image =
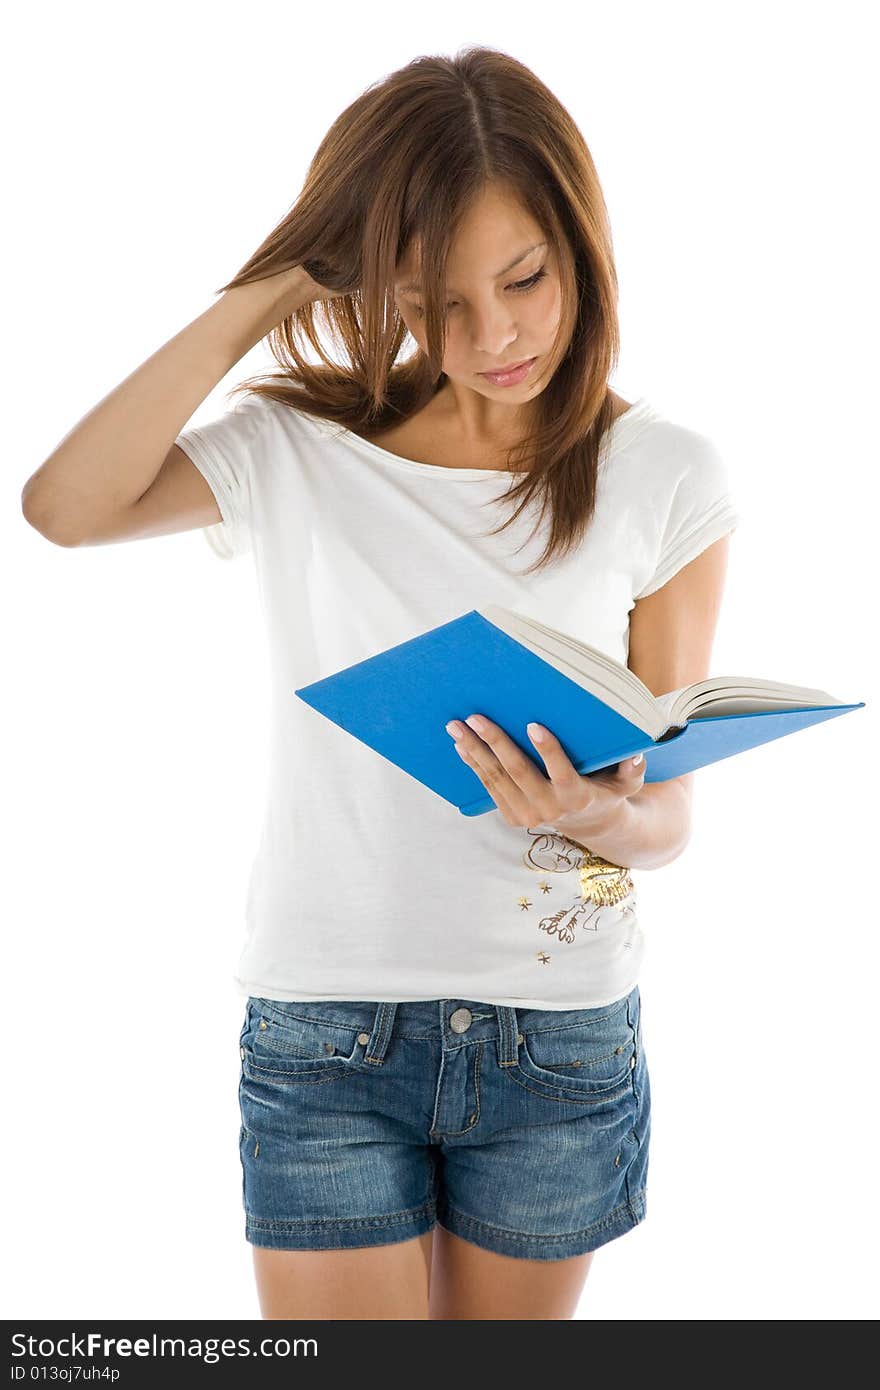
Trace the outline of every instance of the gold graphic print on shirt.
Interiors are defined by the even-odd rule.
[[[526,830],[532,841],[524,854],[523,861],[527,868],[542,875],[537,887],[545,895],[553,890],[545,875],[567,875],[577,870],[580,888],[578,896],[564,904],[556,911],[538,920],[537,929],[565,944],[571,944],[576,938],[576,926],[595,932],[599,930],[602,909],[616,906],[624,899],[634,894],[634,885],[628,868],[614,864],[557,831],[546,832]],[[527,911],[534,905],[526,895],[517,900],[521,911]],[[627,904],[615,916],[616,921],[623,915],[633,913],[633,907]],[[549,964],[550,957],[542,950],[537,957],[541,964]]]

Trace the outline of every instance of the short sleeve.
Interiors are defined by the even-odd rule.
[[[722,454],[714,444],[703,436],[691,433],[678,458],[670,497],[657,498],[655,516],[658,521],[652,576],[634,596],[635,600],[645,597],[663,586],[682,568],[715,541],[738,527],[741,518],[731,486],[728,467]]]
[[[202,533],[213,552],[222,559],[231,559],[251,551],[252,483],[254,456],[258,449],[267,413],[267,403],[263,397],[246,396],[238,401],[234,408],[219,418],[185,429],[173,441],[190,459],[206,480],[216,499],[222,520],[204,529]]]

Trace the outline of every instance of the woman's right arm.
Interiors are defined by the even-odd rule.
[[[217,503],[204,477],[174,442],[198,407],[241,357],[295,309],[319,297],[332,297],[299,266],[278,274],[225,291],[221,298],[150,357],[83,417],[24,485],[20,502],[26,520],[55,544],[73,546],[147,537],[212,525],[221,519]]]

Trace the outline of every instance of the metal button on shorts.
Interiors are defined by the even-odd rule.
[[[470,1010],[464,1006],[455,1010],[450,1017],[450,1025],[453,1031],[461,1034],[471,1026],[473,1016]]]

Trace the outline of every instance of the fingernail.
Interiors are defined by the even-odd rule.
[[[639,765],[643,760],[643,754],[640,753],[632,759],[633,765]]]
[[[472,715],[465,720],[465,722],[470,728],[479,733],[485,728],[485,722],[479,715]]]
[[[445,727],[447,732],[455,739],[461,738],[463,731],[461,725],[456,721],[450,721]]]
[[[544,737],[543,731],[540,726],[534,723],[527,723],[527,731],[530,737],[534,742],[538,743],[542,741]]]

